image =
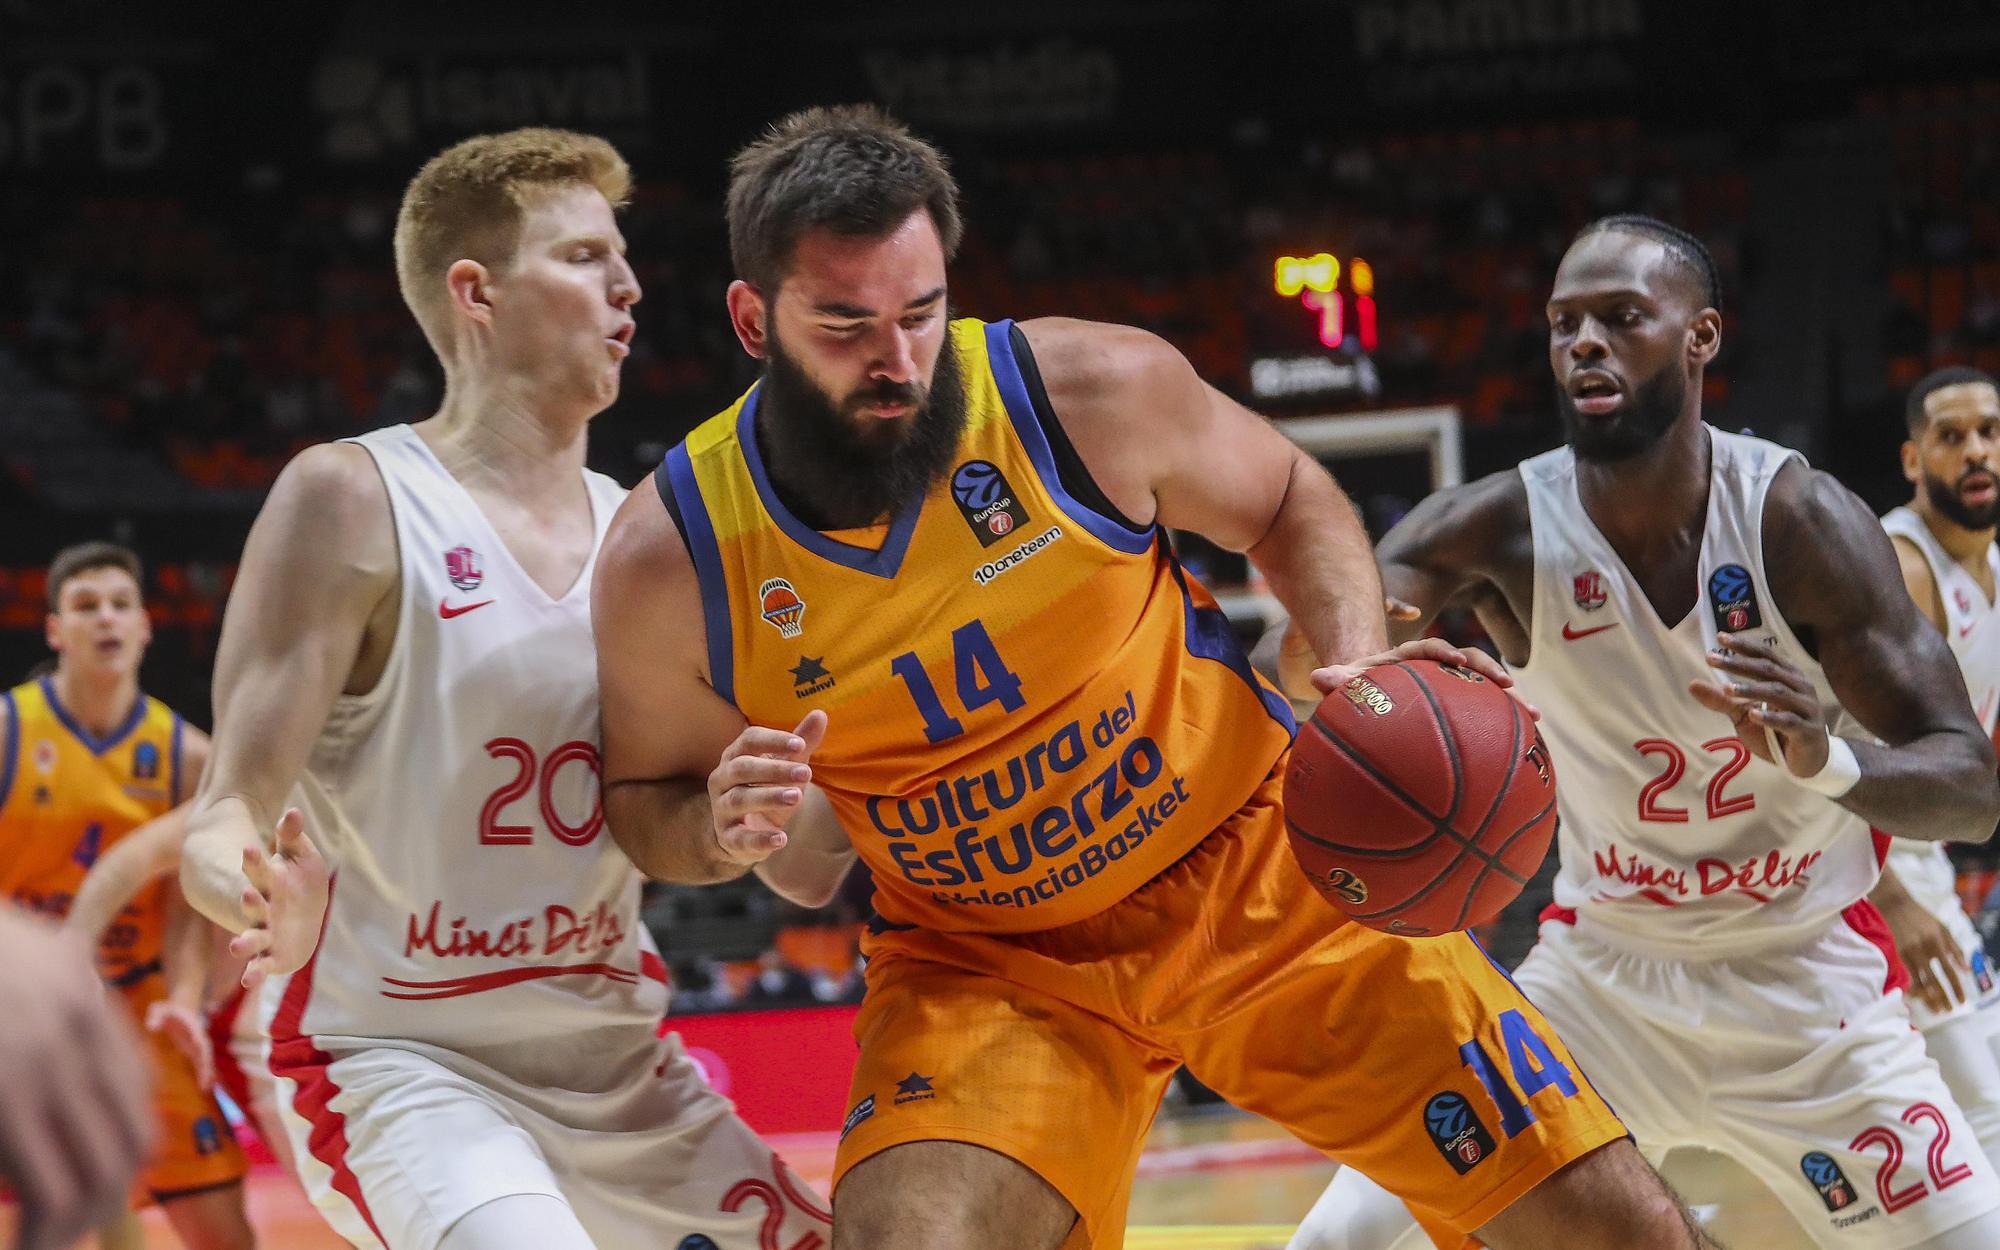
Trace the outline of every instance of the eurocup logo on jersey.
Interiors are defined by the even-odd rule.
[[[1802,1172],[1808,1181],[1814,1185],[1829,1212],[1840,1211],[1856,1202],[1856,1191],[1836,1161],[1823,1152],[1813,1151],[1803,1155],[1800,1164]]]
[[[970,460],[959,466],[951,477],[951,492],[956,505],[983,547],[989,547],[1029,519],[998,466],[983,460]]]
[[[151,780],[157,778],[160,764],[160,751],[156,744],[150,741],[142,741],[135,747],[132,758],[132,777],[136,780]]]
[[[1608,598],[1600,571],[1592,570],[1573,575],[1573,598],[1578,607],[1586,611],[1596,611],[1604,606]]]
[[[771,578],[763,581],[759,587],[758,593],[762,618],[778,629],[782,637],[789,639],[799,637],[802,632],[802,620],[807,605],[788,580],[781,578]]]
[[[483,583],[483,571],[478,553],[468,546],[457,546],[444,553],[445,568],[449,580],[459,591],[466,592],[477,588]]]
[[[1761,627],[1762,623],[1752,579],[1748,571],[1740,564],[1730,563],[1718,567],[1708,579],[1708,592],[1718,631],[1737,633]]]
[[[1427,1132],[1443,1156],[1459,1175],[1464,1175],[1486,1158],[1495,1148],[1495,1141],[1465,1097],[1455,1091],[1444,1091],[1433,1096],[1424,1107],[1424,1119]]]

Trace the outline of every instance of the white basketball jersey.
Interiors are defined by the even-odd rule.
[[[639,917],[640,875],[605,831],[599,797],[599,703],[588,599],[597,549],[624,492],[606,476],[585,474],[596,523],[592,554],[572,587],[553,600],[519,568],[474,501],[409,426],[395,426],[353,439],[369,451],[387,487],[400,551],[401,599],[393,651],[374,690],[337,701],[313,749],[296,797],[335,877],[322,938],[313,960],[265,998],[274,1043],[303,1036],[350,1045],[413,1042],[475,1054],[537,1041],[630,1053],[613,1034],[629,1033],[631,1047],[647,1047],[665,1007],[664,968]]]
[[[1946,641],[1958,662],[1982,729],[1991,735],[2000,711],[2000,613],[1972,575],[1947,553],[1923,519],[1909,507],[1897,507],[1881,518],[1885,531],[1910,541],[1925,557],[1944,608]],[[1929,911],[1966,936],[1973,933],[1958,898],[1955,871],[1941,843],[1898,838],[1893,841],[1890,864],[1908,892]],[[1990,544],[1985,555],[1989,566],[2000,577],[2000,551]]]
[[[1766,492],[1779,469],[1798,454],[1761,440],[1711,429],[1711,483],[1698,567],[1700,595],[1686,619],[1666,624],[1581,505],[1572,451],[1562,447],[1520,465],[1530,504],[1535,572],[1530,662],[1517,672],[1519,689],[1544,712],[1540,727],[1555,762],[1560,822],[1555,900],[1606,939],[1641,953],[1669,957],[1720,957],[1807,939],[1865,894],[1877,878],[1879,850],[1864,821],[1750,754],[1725,718],[1702,707],[1687,691],[1689,682],[1718,676],[1703,658],[1723,630],[1770,644],[1810,676],[1837,732],[1860,733],[1839,707],[1818,664],[1779,615],[1766,577],[1761,525]]]
[[[1910,542],[1925,556],[1944,606],[1946,640],[1961,669],[1982,729],[1991,735],[2000,712],[2000,611],[1968,570],[1950,556],[1920,516],[1908,507],[1897,507],[1881,518],[1885,531]],[[1986,565],[2000,583],[2000,547],[1989,545],[1985,554]]]

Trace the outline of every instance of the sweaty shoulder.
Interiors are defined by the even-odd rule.
[[[1194,446],[1214,411],[1206,385],[1180,352],[1160,336],[1134,327],[1065,318],[1037,318],[1017,324],[1030,349],[1052,412],[1091,478],[1117,513],[1138,525],[1152,521],[1156,513],[1155,488],[1175,447]]]
[[[284,544],[318,551],[313,564],[336,563],[365,578],[393,581],[398,569],[398,553],[388,491],[370,453],[353,443],[325,443],[306,448],[283,469],[268,495],[258,520]]]
[[[1090,414],[1100,407],[1127,409],[1134,394],[1148,387],[1196,382],[1196,375],[1177,349],[1159,336],[1136,327],[1049,316],[1020,322],[1019,327],[1031,346],[1052,402],[1060,412]]]
[[[1828,472],[1812,468],[1800,459],[1790,459],[1778,468],[1767,491],[1763,513],[1763,523],[1767,547],[1774,541],[1788,545],[1772,553],[1788,556],[1799,554],[1791,548],[1810,545],[1830,532],[1850,528],[1868,530],[1886,537],[1879,520],[1863,502]]]
[[[1778,470],[1766,495],[1762,518],[1765,568],[1780,609],[1794,626],[1844,624],[1865,616],[1890,588],[1898,601],[1906,598],[1898,558],[1877,517],[1862,500],[1831,475],[1794,458]]]

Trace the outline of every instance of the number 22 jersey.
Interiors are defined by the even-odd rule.
[[[1710,428],[1710,487],[1698,567],[1699,597],[1685,618],[1668,626],[1581,505],[1572,450],[1559,448],[1521,464],[1530,506],[1535,575],[1530,662],[1514,671],[1523,696],[1540,707],[1558,778],[1560,864],[1554,898],[1595,933],[1636,953],[1668,958],[1715,958],[1807,940],[1873,887],[1884,845],[1858,816],[1795,783],[1747,751],[1727,719],[1697,704],[1687,684],[1716,677],[1704,658],[1720,631],[1738,634],[1772,647],[1807,674],[1835,733],[1867,736],[1839,706],[1823,671],[1781,616],[1769,588],[1762,534],[1763,509],[1771,481],[1799,454],[1766,441]]]
[[[711,686],[755,724],[788,728],[814,707],[828,711],[827,737],[811,763],[820,784],[876,880],[876,907],[886,921],[949,931],[1021,932],[1052,928],[1104,911],[1175,861],[1243,804],[1282,756],[1294,727],[1287,703],[1254,675],[1215,600],[1179,567],[1157,526],[1136,528],[1077,498],[1056,460],[1073,454],[1048,412],[1031,359],[1012,324],[962,320],[949,327],[967,393],[966,428],[943,478],[872,531],[826,534],[800,523],[773,490],[755,435],[758,388],[698,428],[663,461],[655,479],[688,544],[702,588]]]

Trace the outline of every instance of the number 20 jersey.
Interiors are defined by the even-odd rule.
[[[1288,705],[1254,675],[1214,599],[1179,568],[1157,526],[1136,529],[1073,496],[1056,462],[1067,451],[1012,324],[957,320],[949,329],[969,401],[961,444],[940,481],[866,534],[816,532],[797,520],[773,491],[755,436],[757,388],[697,429],[663,461],[655,480],[685,535],[702,587],[711,686],[755,724],[788,729],[813,707],[828,711],[828,735],[813,760],[815,776],[876,879],[876,907],[886,921],[949,931],[1021,932],[1054,928],[1105,910],[1175,861],[1238,809],[1284,754],[1293,726]]]
[[[598,1080],[605,1057],[647,1052],[666,1003],[665,970],[639,917],[640,875],[603,828],[599,789],[597,680],[588,602],[596,550],[624,493],[608,477],[585,473],[596,524],[592,555],[565,594],[549,597],[517,564],[474,500],[409,425],[360,435],[386,488],[398,545],[401,595],[394,642],[385,670],[372,691],[338,698],[313,747],[294,798],[335,877],[318,952],[303,969],[264,991],[275,1066],[297,1060],[307,1037],[330,1046],[412,1043],[483,1056],[488,1064],[534,1084],[553,1084],[543,1073],[507,1069],[533,1052],[568,1057],[567,1080]]]
[[[1866,736],[1839,706],[1822,670],[1779,614],[1767,580],[1761,521],[1771,480],[1797,453],[1762,440],[1710,429],[1710,486],[1698,568],[1699,598],[1685,619],[1668,626],[1581,505],[1572,450],[1557,448],[1520,465],[1530,504],[1535,576],[1530,663],[1515,671],[1519,688],[1543,713],[1541,728],[1556,763],[1560,825],[1556,901],[1599,935],[1633,952],[1659,957],[1717,958],[1807,940],[1873,887],[1883,848],[1862,819],[1749,754],[1726,718],[1701,706],[1688,691],[1690,681],[1716,679],[1704,656],[1723,631],[1771,645],[1809,677],[1836,733]]]

